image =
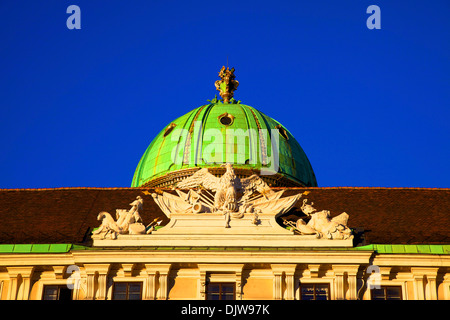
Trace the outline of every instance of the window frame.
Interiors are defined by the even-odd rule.
[[[313,296],[315,298],[310,301],[316,301],[316,286],[326,286],[327,290],[327,299],[325,300],[331,300],[331,287],[329,282],[309,282],[305,283],[300,283],[299,290],[299,299],[303,301],[302,296],[303,296],[302,291],[302,287],[307,286],[313,286]]]
[[[213,299],[209,299],[209,295],[212,294],[208,289],[209,286],[212,285],[218,285],[219,287],[219,292],[217,293],[213,292],[216,294],[218,294],[219,298],[218,300],[224,300],[222,299],[223,293],[222,286],[224,285],[228,285],[233,287],[233,293],[231,301],[232,300],[236,300],[236,282],[210,282],[206,284],[205,289],[205,296],[206,300],[211,300]]]
[[[61,289],[66,289],[70,291],[70,300],[74,300],[74,294],[73,290],[69,289],[66,284],[44,284],[42,288],[41,300],[52,301],[56,301],[60,300]],[[56,287],[57,290],[56,299],[45,299],[46,295],[46,289],[50,288],[51,287]]]
[[[130,301],[129,296],[130,292],[129,288],[131,284],[139,284],[140,288],[139,293],[139,299],[132,299],[137,301],[139,300],[143,300],[143,288],[144,286],[142,281],[114,281],[113,283],[111,295],[111,300],[120,301],[120,300],[125,301],[125,300]],[[125,285],[126,287],[125,295],[126,299],[119,299],[115,298],[116,290],[117,285]]]
[[[384,299],[382,299],[386,301],[389,300],[393,301],[396,300],[403,300],[403,287],[400,285],[382,285],[381,284],[380,289],[371,288],[370,291],[370,300],[375,300],[374,297],[373,291],[382,289],[384,292]],[[387,292],[387,288],[388,290],[390,288],[394,288],[398,290],[399,294],[399,299],[389,299]],[[382,300],[380,299],[375,299],[378,300]]]

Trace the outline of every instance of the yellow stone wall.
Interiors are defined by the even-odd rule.
[[[198,280],[193,278],[177,277],[171,279],[173,284],[169,289],[169,299],[198,299]]]
[[[75,275],[67,272],[68,268],[76,266],[76,274],[80,281],[80,287],[73,290],[73,299],[112,299],[113,284],[117,282],[142,282],[142,298],[151,300],[180,299],[206,299],[205,287],[207,282],[230,282],[236,284],[236,299],[243,300],[300,299],[300,284],[322,283],[330,285],[330,299],[370,299],[370,291],[363,285],[369,275],[366,271],[369,265],[377,265],[380,277],[380,286],[400,286],[403,300],[450,300],[450,255],[404,254],[377,254],[373,252],[345,251],[325,251],[265,252],[261,251],[245,252],[235,252],[219,251],[215,252],[163,251],[86,251],[64,254],[4,254],[0,255],[0,299],[5,300],[37,300],[42,299],[44,285],[65,285]]]
[[[243,298],[247,300],[273,300],[273,279],[261,279],[249,277],[246,281],[246,283],[243,288]]]

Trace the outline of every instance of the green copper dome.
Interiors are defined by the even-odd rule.
[[[153,140],[143,155],[136,169],[132,183],[132,187],[146,186],[151,187],[170,187],[193,173],[200,168],[208,167],[213,174],[221,175],[225,170],[219,166],[224,163],[232,163],[236,173],[242,177],[257,173],[271,186],[317,186],[316,179],[309,160],[299,144],[288,130],[275,120],[252,107],[234,102],[230,103],[217,102],[201,106],[178,118],[166,126]]]

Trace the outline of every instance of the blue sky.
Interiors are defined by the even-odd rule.
[[[368,187],[450,187],[450,128],[450,9],[450,1],[319,0],[315,1],[96,1],[75,0],[23,1],[1,0],[0,8],[0,188],[105,187],[128,187],[140,158],[155,135],[174,119],[205,103],[217,93],[214,86],[218,72],[228,59],[240,83],[235,98],[260,110],[283,124],[297,139],[308,156],[321,187],[347,186]],[[81,8],[81,30],[68,30],[66,8],[73,3]],[[369,30],[366,25],[368,5],[379,5],[381,12],[381,30]]]

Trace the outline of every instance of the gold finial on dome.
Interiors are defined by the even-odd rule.
[[[224,103],[228,103],[233,96],[234,92],[237,88],[239,86],[239,82],[235,79],[234,71],[236,70],[234,68],[230,69],[227,66],[227,69],[224,65],[219,72],[219,77],[222,79],[215,82],[216,91],[217,89],[220,93],[220,95],[223,99]]]

